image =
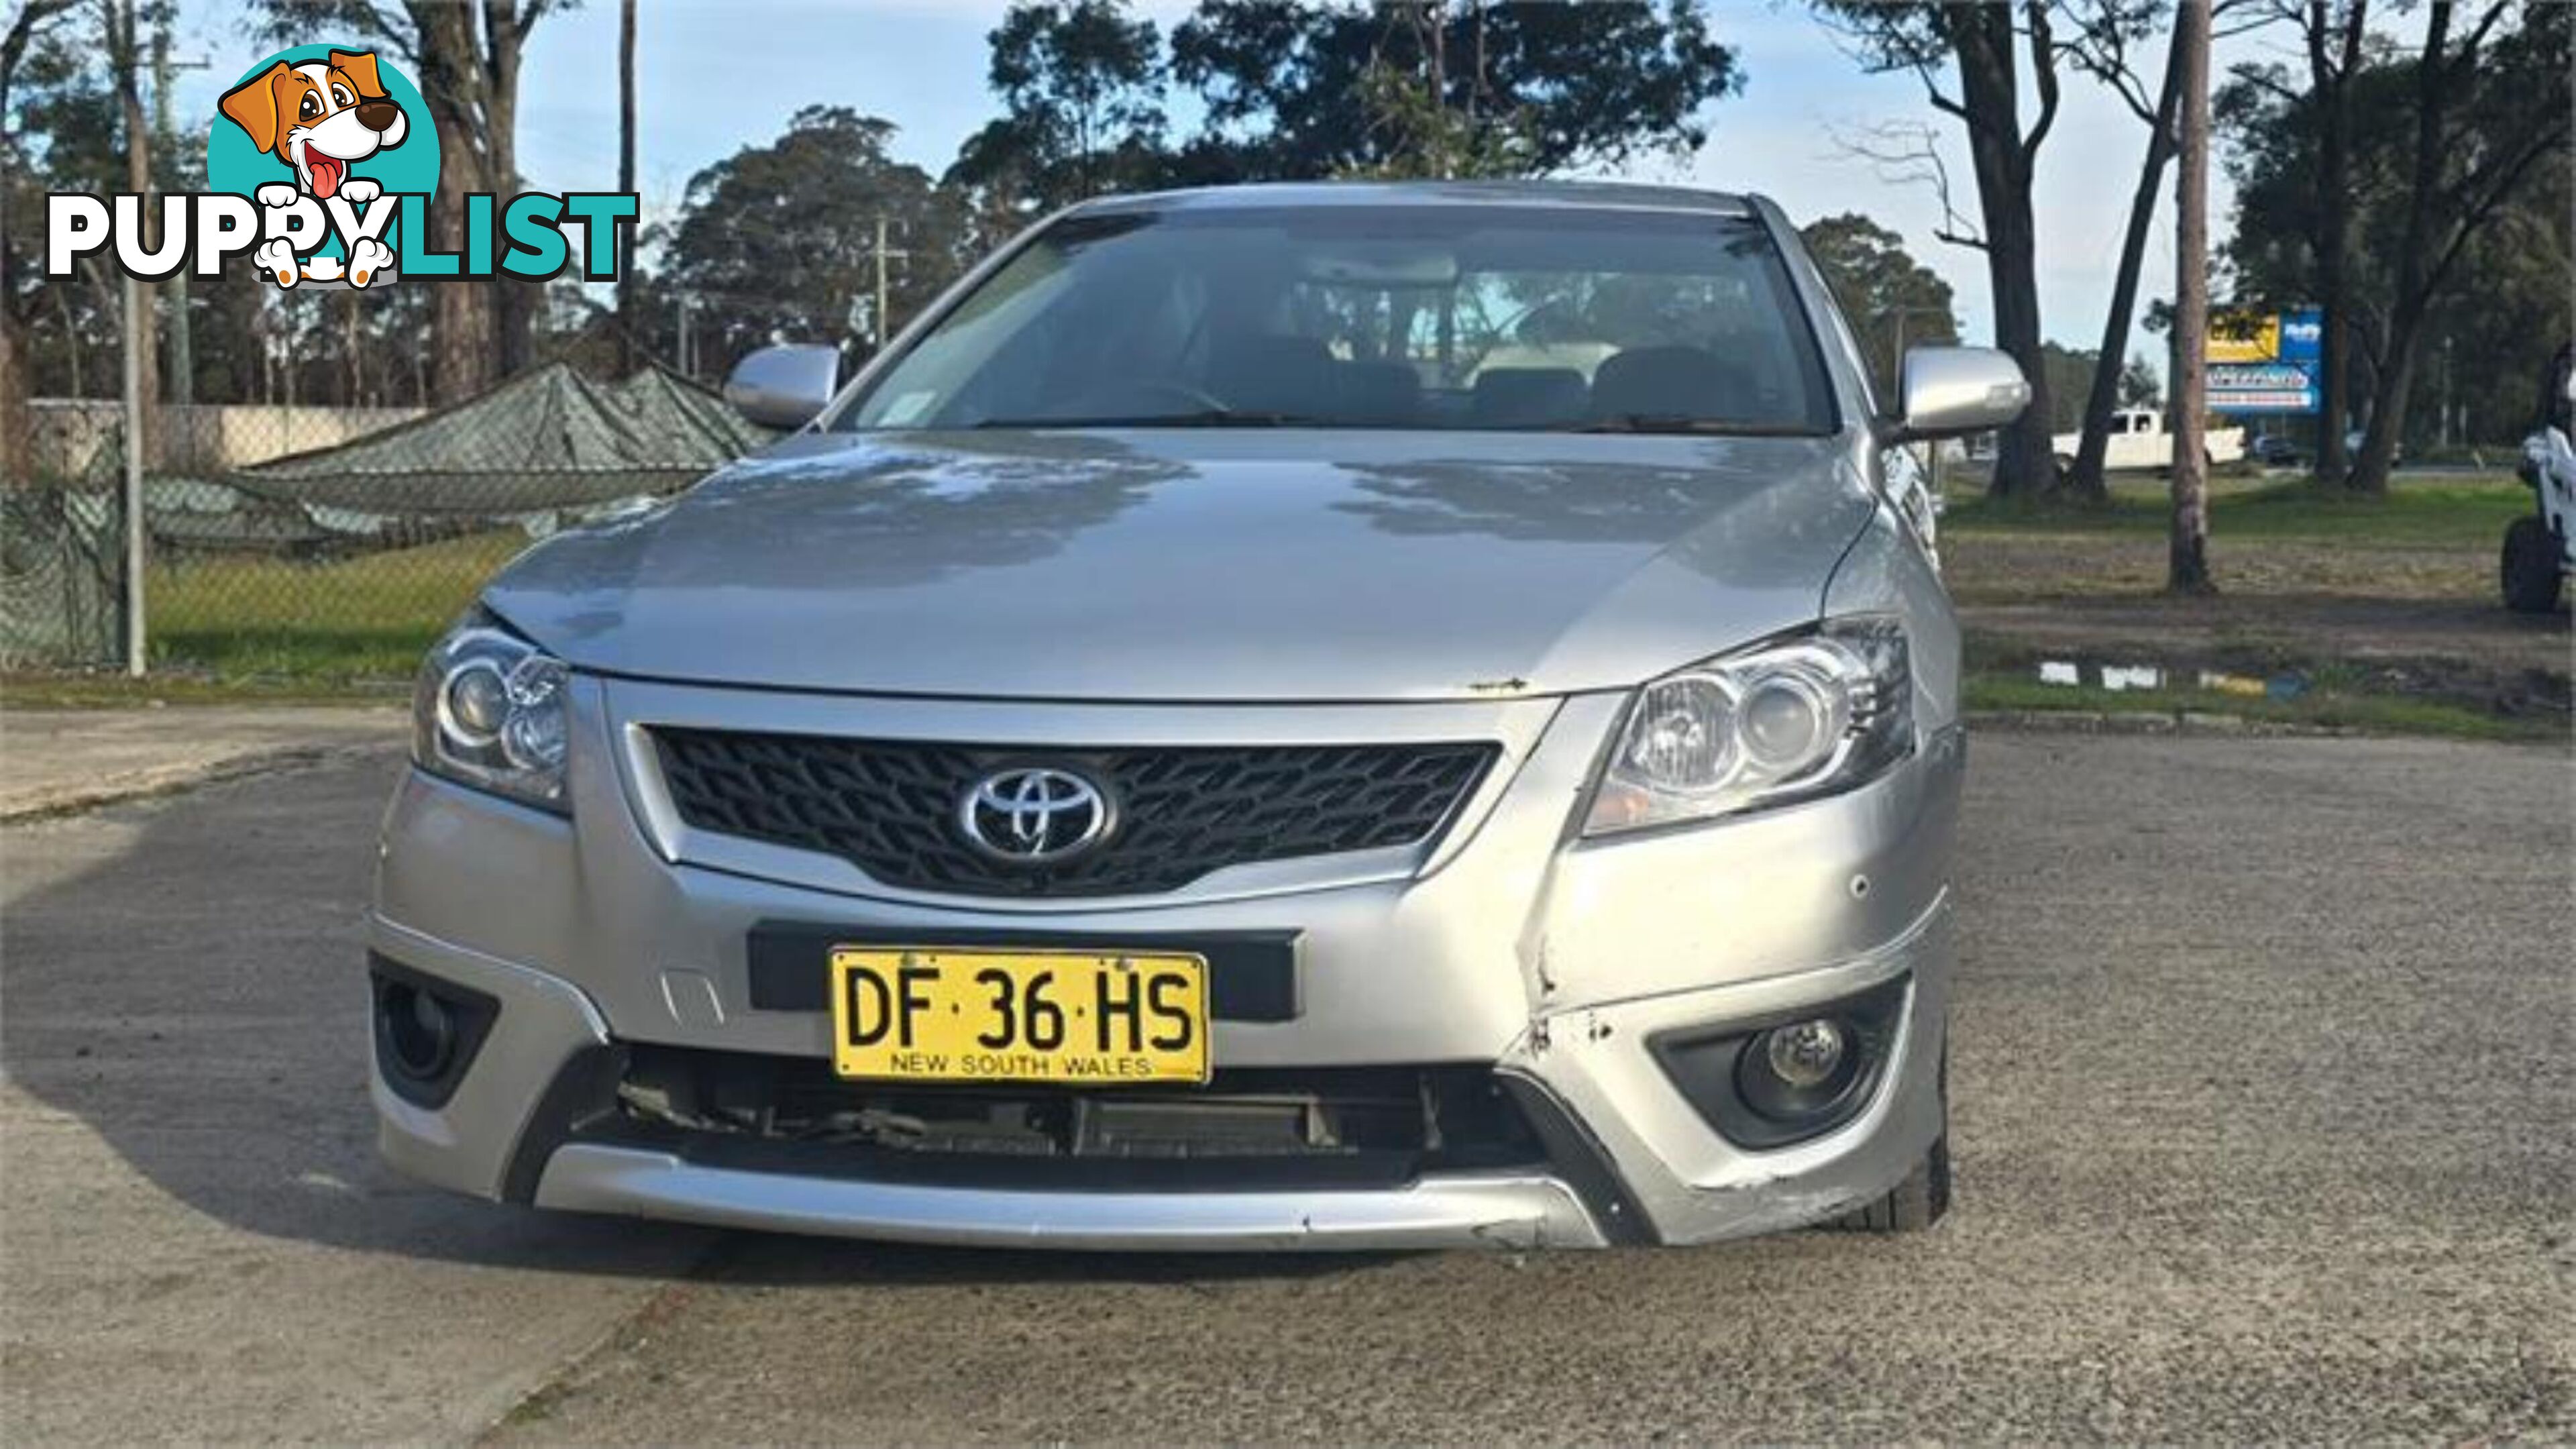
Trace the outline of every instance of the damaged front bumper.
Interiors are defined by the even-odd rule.
[[[566,1209],[918,1242],[1129,1249],[1533,1247],[1705,1241],[1816,1222],[1886,1193],[1943,1132],[1941,1061],[1951,952],[1945,879],[1962,753],[1955,729],[1928,735],[1912,761],[1850,795],[1615,843],[1568,841],[1566,824],[1619,711],[1614,696],[1362,710],[1367,730],[1500,739],[1505,762],[1426,859],[1334,864],[1343,875],[1260,880],[1069,910],[909,898],[845,879],[842,864],[693,838],[671,824],[637,731],[766,710],[768,728],[992,739],[1059,737],[1074,712],[1080,733],[1192,738],[1267,727],[1241,711],[754,701],[713,691],[582,681],[576,690],[575,825],[413,773],[390,807],[370,948],[393,968],[488,999],[496,1010],[448,1096],[426,1103],[375,1076],[384,1155],[405,1172],[460,1191]],[[1374,1158],[1342,1141],[1297,1164],[1205,1160],[1191,1166],[973,1161],[943,1153],[867,1151],[755,1131],[699,1132],[638,1110],[638,1064],[696,1053],[817,1071],[829,1054],[825,1012],[757,1005],[750,938],[778,922],[870,933],[926,930],[1292,940],[1292,1005],[1214,1023],[1219,1080],[1403,1071],[1484,1073],[1504,1122],[1462,1149],[1454,1110],[1427,1112],[1426,1139]],[[1894,1002],[1865,1098],[1830,1129],[1786,1146],[1732,1142],[1677,1083],[1656,1042],[1778,1020],[1874,993]],[[1299,725],[1327,738],[1362,727],[1333,708],[1305,711]]]

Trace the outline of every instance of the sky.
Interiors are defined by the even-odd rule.
[[[692,174],[743,147],[772,140],[797,109],[837,103],[896,123],[895,155],[939,174],[962,140],[995,112],[986,87],[987,35],[1006,0],[640,0],[638,178],[647,222],[675,207]],[[1990,309],[1982,254],[1935,240],[1941,210],[1927,187],[1890,180],[1836,142],[1882,123],[1936,121],[1960,209],[1973,214],[1973,183],[1955,123],[1931,110],[1912,74],[1871,76],[1794,0],[1709,0],[1714,34],[1738,52],[1745,89],[1711,107],[1709,142],[1693,157],[1648,159],[1619,174],[1625,179],[1766,193],[1800,223],[1840,212],[1862,212],[1903,235],[1908,251],[1951,282],[1969,341],[1989,336]],[[2098,337],[2145,140],[2144,127],[2110,91],[2081,76],[2067,77],[2057,126],[2041,150],[2035,193],[2044,333],[2062,344],[2089,349]],[[520,165],[534,187],[552,191],[612,189],[617,166],[616,0],[593,1],[539,22],[524,63],[518,141]],[[219,91],[262,54],[235,0],[182,0],[182,52],[207,58],[212,68],[181,75],[178,113],[210,118]],[[2246,60],[2296,59],[2288,32],[2258,31],[2221,40],[2215,70]],[[2173,274],[2170,183],[2145,265],[2145,296],[2170,296]],[[1134,11],[1167,26],[1190,8],[1187,0],[1139,0]],[[2224,236],[2230,189],[2214,167],[2213,230]],[[2149,77],[2161,77],[2163,41],[2144,45],[2137,62]]]

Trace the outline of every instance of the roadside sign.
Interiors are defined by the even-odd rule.
[[[2311,308],[2282,313],[2222,313],[2212,317],[2208,346],[2207,405],[2211,412],[2234,414],[2301,414],[2319,411],[2322,330],[2319,314]]]

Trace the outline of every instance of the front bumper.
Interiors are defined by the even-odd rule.
[[[575,695],[574,825],[415,773],[401,784],[386,818],[371,950],[499,1004],[487,1038],[445,1102],[422,1107],[375,1080],[384,1155],[405,1172],[461,1191],[561,1208],[926,1242],[1129,1248],[1371,1248],[1701,1241],[1811,1223],[1880,1195],[1901,1180],[1943,1130],[1940,1070],[1951,953],[1945,883],[1963,750],[1954,729],[1932,735],[1903,767],[1851,794],[1742,819],[1612,842],[1570,841],[1568,824],[1619,711],[1616,697],[1287,711],[1310,737],[1495,738],[1505,757],[1445,836],[1418,859],[1336,858],[1209,880],[1164,897],[1061,903],[939,900],[874,888],[838,861],[692,836],[671,819],[639,732],[651,724],[759,720],[758,727],[914,738],[1210,740],[1279,730],[1275,712],[1241,709],[998,706],[792,698],[748,702],[719,692],[583,680]],[[1297,1009],[1286,1019],[1217,1021],[1211,1048],[1221,1068],[1336,1068],[1398,1063],[1478,1063],[1509,1089],[1547,1149],[1542,1162],[1358,1186],[1068,1191],[783,1171],[578,1133],[631,1044],[808,1058],[829,1055],[824,1013],[754,1007],[746,942],[756,926],[782,922],[865,930],[1294,935]],[[1720,1135],[1672,1082],[1648,1044],[1663,1033],[1775,1017],[1903,979],[1905,1000],[1868,1101],[1842,1126],[1789,1147],[1749,1151]]]

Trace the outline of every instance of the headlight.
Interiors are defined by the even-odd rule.
[[[502,628],[478,611],[455,628],[429,653],[415,687],[414,759],[424,770],[546,809],[566,813],[565,764],[569,736],[565,697],[569,674],[564,664]]]
[[[1645,685],[1631,707],[1585,823],[1584,834],[1595,835],[1723,815],[1846,790],[1884,771],[1912,749],[1911,682],[1905,635],[1893,619],[1862,618],[1831,622],[1818,631],[1684,669]]]

